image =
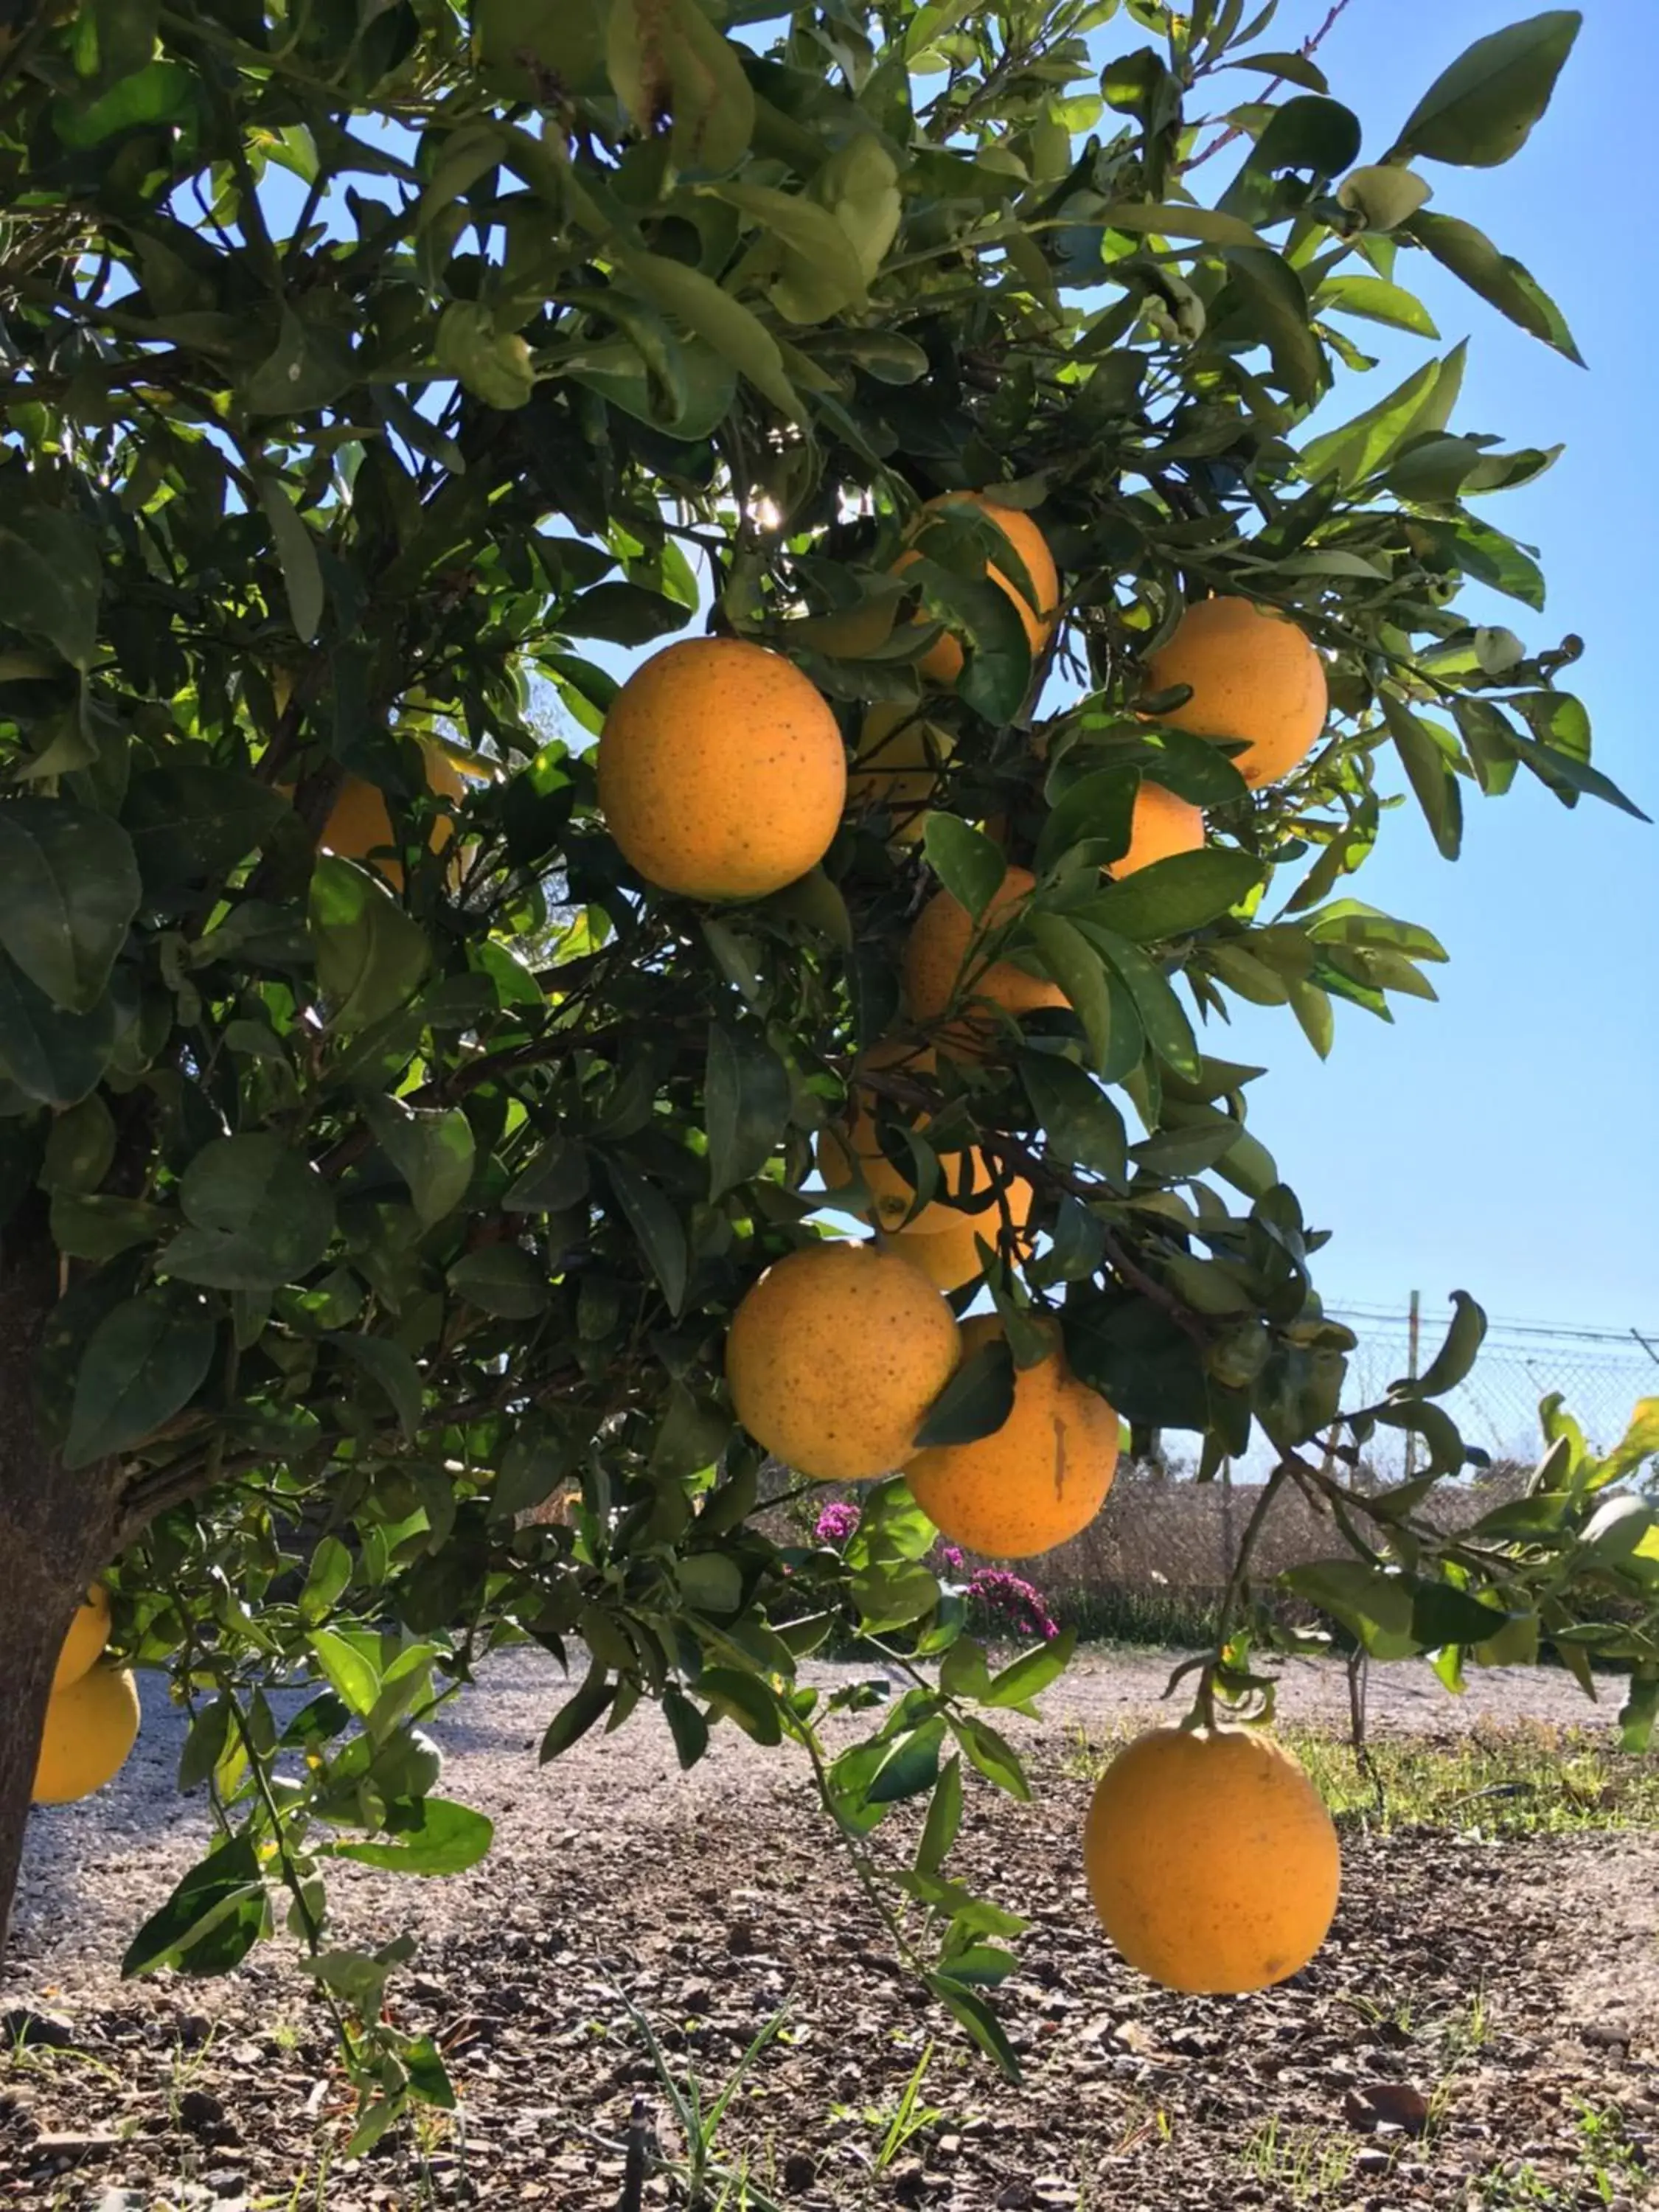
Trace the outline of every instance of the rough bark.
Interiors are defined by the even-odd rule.
[[[8,1234],[0,1258],[0,1961],[3,1960],[11,1905],[18,1880],[41,1728],[58,1650],[75,1607],[115,1549],[117,1470],[107,1465],[68,1474],[56,1462],[42,1437],[36,1406],[36,1370],[41,1333],[57,1297],[56,1261],[47,1239],[29,1235],[26,1225]]]

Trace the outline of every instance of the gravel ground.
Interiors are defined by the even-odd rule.
[[[749,2160],[754,2185],[803,2212],[915,2203],[969,2212],[1205,2212],[1253,2205],[1584,2207],[1647,2203],[1646,2131],[1659,2122],[1659,1980],[1652,1933],[1659,1838],[1630,1833],[1498,1844],[1437,1835],[1345,1838],[1345,1901],[1326,1951],[1295,1984],[1252,2000],[1187,2000],[1153,1990],[1123,1971],[1093,1929],[1076,1861],[1086,1785],[1067,1770],[1076,1740],[1152,1714],[1173,1662],[1146,1652],[1089,1656],[1048,1694],[1043,1723],[1010,1721],[1039,1786],[1032,1807],[975,1791],[958,1850],[965,1879],[1034,1921],[1000,2002],[1026,2076],[1007,2090],[886,1965],[883,1938],[787,1755],[762,1753],[728,1728],[689,1777],[651,1714],[539,1771],[533,1748],[562,1685],[538,1653],[505,1656],[443,1727],[447,1790],[497,1820],[497,1847],[477,1870],[446,1882],[405,1882],[345,1869],[335,1900],[343,1938],[365,1944],[410,1929],[422,1954],[397,1989],[399,2019],[443,2043],[465,2103],[419,2149],[404,2143],[349,2166],[337,2157],[345,2101],[321,2021],[281,1955],[264,1952],[225,1983],[118,1981],[125,1939],[202,1850],[204,1811],[173,1793],[180,1719],[152,1693],[139,1747],[118,1782],[93,1802],[36,1814],[1,2004],[45,2008],[61,2018],[74,2047],[0,2058],[0,2204],[76,2212],[167,2212],[191,2204],[358,2211],[483,2201],[612,2212],[623,2185],[617,2147],[636,2093],[646,2094],[671,2155],[678,2143],[618,1992],[649,2014],[675,2065],[717,2080],[780,2005],[789,2017],[732,2108],[724,2148]],[[1598,1724],[1612,1718],[1555,1671],[1489,1673],[1454,1701],[1422,1666],[1373,1674],[1372,1727],[1436,1733],[1492,1720]],[[1340,1667],[1293,1662],[1280,1694],[1286,1718],[1342,1722],[1347,1694]],[[921,2099],[938,2116],[879,2166],[884,2125],[930,2038],[937,2038]],[[678,2202],[660,2174],[646,2201]]]

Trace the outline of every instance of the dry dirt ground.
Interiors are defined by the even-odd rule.
[[[398,2019],[439,2038],[464,2100],[458,2116],[355,2163],[340,2158],[346,2103],[322,2018],[280,1954],[264,1951],[228,1982],[118,1981],[125,1938],[202,1850],[204,1812],[171,1794],[179,1724],[153,1692],[139,1748],[117,1785],[89,1804],[37,1814],[1,2006],[52,2014],[69,2046],[0,2051],[0,2206],[81,2212],[178,2212],[185,2206],[348,2212],[469,2203],[613,2212],[624,2187],[621,2145],[636,2097],[646,2099],[666,2154],[682,2148],[622,1993],[651,2019],[673,2069],[716,2085],[781,2007],[787,2017],[732,2103],[720,2155],[789,2212],[922,2205],[940,2212],[1213,2212],[1236,2207],[1605,2208],[1646,2203],[1649,2131],[1659,2130],[1658,1836],[1632,1832],[1492,1843],[1469,1837],[1347,1834],[1343,1904],[1327,1948],[1295,1984],[1249,2000],[1187,1999],[1158,1992],[1123,1970],[1091,1924],[1077,1859],[1086,1792],[1076,1747],[1153,1711],[1170,1665],[1155,1654],[1091,1656],[1047,1695],[1044,1723],[1012,1723],[1038,1786],[1030,1807],[973,1790],[957,1859],[966,1879],[1033,1921],[1000,2005],[1025,2079],[1010,2089],[888,1965],[882,1932],[787,1754],[763,1753],[724,1728],[708,1760],[684,1777],[653,1714],[539,1771],[533,1749],[561,1685],[539,1654],[505,1657],[447,1723],[447,1790],[497,1820],[496,1850],[470,1875],[428,1883],[347,1873],[336,1899],[342,1940],[371,1943],[410,1929],[422,1952],[395,1988]],[[1595,1720],[1565,1675],[1492,1674],[1453,1703],[1424,1668],[1381,1673],[1371,1701],[1376,1727],[1443,1732],[1486,1719]],[[1286,1717],[1341,1719],[1340,1670],[1295,1663],[1280,1695]],[[882,2163],[890,2121],[931,2039],[920,2104],[934,2116]],[[647,2185],[647,2205],[685,2201],[661,2172]]]

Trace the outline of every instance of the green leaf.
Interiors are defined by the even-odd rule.
[[[615,258],[631,281],[670,313],[677,315],[793,422],[802,419],[801,402],[789,380],[777,342],[753,313],[700,270],[666,257],[618,244],[614,249]]]
[[[949,1725],[971,1765],[999,1789],[1021,1802],[1029,1802],[1032,1793],[1021,1761],[1011,1745],[994,1729],[975,1716],[952,1716]]]
[[[914,1863],[915,1872],[924,1875],[937,1874],[959,1834],[963,1807],[960,1754],[954,1755],[939,1769]]]
[[[1034,911],[1026,915],[1024,926],[1053,981],[1059,986],[1081,1022],[1095,1066],[1103,1070],[1111,1054],[1112,1005],[1100,954],[1092,942],[1071,921],[1056,915]]]
[[[1623,1706],[1620,1711],[1620,1747],[1626,1753],[1641,1754],[1649,1750],[1656,1720],[1659,1718],[1659,1671],[1649,1665],[1634,1668]]]
[[[1069,784],[1053,805],[1043,824],[1033,862],[1034,872],[1041,878],[1078,848],[1103,863],[1122,857],[1129,844],[1134,803],[1139,780],[1133,765],[1113,765],[1087,773]]]
[[[1466,347],[1462,342],[1440,362],[1425,363],[1381,400],[1338,428],[1306,441],[1302,449],[1304,470],[1312,479],[1333,473],[1344,486],[1353,486],[1381,469],[1410,439],[1444,428],[1461,387]]]
[[[293,629],[301,643],[308,644],[316,637],[325,605],[325,591],[315,538],[291,501],[281,478],[262,469],[256,477],[259,501],[269,522],[283,575]]]
[[[413,1358],[405,1347],[388,1338],[344,1331],[331,1333],[325,1338],[375,1383],[386,1398],[405,1435],[412,1437],[420,1428],[422,1401],[422,1379]]]
[[[546,1765],[563,1753],[591,1729],[610,1707],[616,1694],[616,1686],[606,1680],[605,1668],[596,1662],[575,1692],[556,1713],[544,1735],[539,1753],[540,1764]]]
[[[1360,216],[1367,231],[1385,234],[1395,230],[1433,195],[1428,181],[1411,170],[1393,164],[1364,165],[1352,171],[1337,189],[1339,204]]]
[[[1460,1384],[1473,1370],[1486,1333],[1487,1321],[1484,1310],[1465,1291],[1455,1290],[1451,1294],[1454,1311],[1443,1344],[1422,1376],[1391,1383],[1390,1391],[1428,1398],[1440,1397]]]
[[[376,874],[355,862],[326,854],[318,860],[312,877],[307,926],[316,951],[317,985],[330,1006],[330,1027],[339,1035],[368,1027],[405,1005],[425,978],[432,960],[428,939]]]
[[[282,795],[250,776],[228,769],[185,763],[134,775],[122,815],[146,890],[163,892],[204,878],[216,880],[228,874],[292,814]]]
[[[1023,1655],[995,1675],[984,1696],[984,1703],[997,1707],[1024,1706],[1060,1676],[1069,1663],[1077,1642],[1077,1632],[1074,1628]]]
[[[1006,861],[1000,846],[951,814],[936,811],[927,814],[922,844],[929,864],[943,884],[976,922],[982,918],[1006,878]]]
[[[1413,1582],[1411,1635],[1422,1648],[1431,1650],[1462,1644],[1479,1644],[1496,1635],[1507,1623],[1509,1616],[1503,1609],[1485,1604],[1449,1582],[1419,1579]]]
[[[336,1632],[319,1628],[311,1632],[306,1642],[319,1669],[356,1717],[362,1718],[373,1710],[380,1688],[380,1673],[361,1646],[361,1639],[354,1641]]]
[[[408,2078],[409,2094],[420,2102],[446,2111],[456,2109],[457,2100],[455,2092],[437,2045],[430,2036],[422,2036],[404,2043],[398,2057]]]
[[[665,1686],[659,1705],[673,1739],[678,1762],[683,1771],[695,1765],[708,1751],[710,1732],[705,1717],[675,1684]]]
[[[814,199],[758,184],[729,183],[714,188],[720,197],[756,220],[782,249],[778,272],[768,287],[769,300],[785,320],[799,325],[823,322],[865,300],[866,279],[861,262],[845,229],[829,210]]]
[[[709,1026],[703,1102],[708,1143],[709,1196],[713,1200],[760,1173],[781,1142],[790,1118],[791,1094],[788,1071],[762,1037],[716,1022]]]
[[[1513,323],[1583,367],[1583,358],[1559,309],[1519,260],[1503,253],[1479,228],[1460,219],[1422,211],[1404,226],[1407,234]]]
[[[927,1988],[951,2012],[980,2049],[995,2063],[1006,2080],[1018,2085],[1023,2079],[1018,2060],[998,2019],[988,2002],[974,1991],[952,1980],[947,1972],[939,1972],[924,1976]]]
[[[118,80],[96,97],[84,100],[64,96],[52,101],[51,112],[53,131],[65,146],[84,151],[100,146],[112,137],[147,126],[183,125],[196,114],[201,83],[198,74],[178,61],[155,58]]]
[[[1133,234],[1189,238],[1216,246],[1258,249],[1261,242],[1252,225],[1238,217],[1200,206],[1179,204],[1149,204],[1133,202],[1108,204],[1095,218],[1104,228]]]
[[[556,1213],[578,1205],[586,1195],[589,1180],[586,1155],[581,1146],[556,1133],[539,1149],[507,1190],[501,1201],[505,1211]]]
[[[757,1677],[728,1667],[704,1668],[696,1686],[717,1716],[731,1719],[756,1741],[765,1747],[774,1747],[781,1741],[782,1732],[777,1699],[767,1684]]]
[[[561,616],[560,627],[572,636],[599,639],[626,646],[642,646],[684,628],[689,611],[677,600],[630,582],[614,580],[599,584],[580,594]]]
[[[1409,781],[1439,851],[1447,860],[1456,860],[1460,850],[1462,828],[1462,797],[1450,763],[1430,730],[1394,692],[1384,690],[1381,696],[1384,715]]]
[[[1411,1585],[1398,1571],[1373,1565],[1357,1558],[1339,1558],[1306,1562],[1279,1574],[1279,1584],[1354,1632],[1368,1651],[1381,1644],[1386,1650],[1403,1639],[1411,1639],[1413,1601]]]
[[[364,1101],[364,1115],[374,1137],[409,1188],[415,1211],[423,1226],[429,1227],[453,1211],[465,1194],[473,1175],[476,1149],[473,1133],[465,1112],[458,1107],[444,1110],[414,1109],[398,1098],[380,1094]]]
[[[304,1157],[273,1134],[258,1133],[211,1139],[198,1152],[182,1179],[179,1196],[187,1225],[164,1250],[158,1263],[167,1274],[224,1290],[269,1291],[304,1275],[322,1259],[333,1231],[334,1206],[331,1188]]]
[[[312,1627],[325,1620],[352,1578],[354,1565],[351,1552],[337,1536],[325,1534],[316,1547],[297,1605],[301,1620]]]
[[[1178,1073],[1195,1080],[1200,1073],[1201,1060],[1189,1021],[1164,971],[1139,948],[1115,933],[1091,926],[1090,933],[1122,980],[1132,998],[1152,1050]]]
[[[1309,322],[1307,296],[1295,271],[1283,256],[1261,245],[1225,248],[1224,255],[1243,319],[1271,355],[1276,375],[1293,400],[1311,403],[1328,381],[1324,356]]]
[[[73,1470],[130,1450],[155,1434],[189,1403],[206,1378],[216,1343],[216,1326],[204,1310],[149,1293],[121,1302],[98,1324],[88,1341],[77,1367],[64,1457],[65,1466]]]
[[[1556,747],[1543,744],[1511,729],[1505,732],[1505,741],[1508,749],[1560,796],[1563,785],[1569,793],[1595,797],[1645,823],[1651,820],[1612,780],[1584,761]]]
[[[545,1271],[529,1253],[516,1243],[498,1242],[484,1244],[462,1255],[449,1267],[445,1277],[451,1291],[483,1312],[508,1320],[532,1320],[546,1310],[551,1300],[551,1290]]]
[[[1066,1359],[1073,1372],[1106,1399],[1121,1418],[1139,1425],[1205,1431],[1210,1424],[1211,1408],[1201,1349],[1163,1309],[1148,1300],[1126,1292],[1087,1291],[1080,1297],[1076,1285],[1061,1317]]]
[[[85,672],[96,653],[102,574],[96,539],[88,524],[77,514],[24,501],[14,489],[6,517],[0,520],[0,559],[8,581],[0,620],[15,629],[46,639],[71,666]]]
[[[615,1195],[656,1278],[672,1312],[678,1316],[684,1307],[687,1286],[690,1259],[684,1228],[672,1204],[659,1188],[629,1164],[613,1158],[606,1162],[606,1172]]]
[[[737,1560],[723,1551],[703,1551],[684,1554],[677,1561],[675,1570],[684,1602],[696,1611],[717,1616],[734,1614],[743,1604],[744,1574]]]
[[[848,1592],[862,1630],[877,1634],[908,1626],[933,1612],[939,1599],[939,1582],[932,1571],[919,1564],[895,1562],[873,1565],[856,1571],[851,1579]]]
[[[1506,161],[1516,153],[1548,105],[1557,77],[1574,43],[1583,20],[1577,10],[1553,10],[1504,27],[1475,41],[1436,80],[1408,117],[1389,158],[1415,155],[1458,166],[1493,167]]]
[[[494,1837],[494,1823],[481,1812],[438,1796],[395,1802],[387,1810],[385,1825],[389,1839],[332,1844],[328,1855],[360,1863],[386,1871],[427,1878],[463,1873],[481,1861],[489,1850]]]
[[[899,1738],[888,1750],[862,1794],[866,1805],[885,1805],[898,1802],[933,1790],[939,1776],[939,1752],[947,1732],[945,1718],[936,1715],[908,1735]]]
[[[117,1042],[117,1012],[107,994],[88,1012],[79,1012],[58,1008],[9,961],[0,963],[0,1072],[27,1097],[57,1107],[73,1106],[94,1091],[109,1066]]]
[[[1338,312],[1403,330],[1432,340],[1440,335],[1426,308],[1414,295],[1398,286],[1377,277],[1356,275],[1335,275],[1322,281],[1313,301],[1315,314]]]
[[[1637,1402],[1620,1443],[1598,1464],[1597,1475],[1601,1483],[1620,1480],[1650,1457],[1659,1456],[1659,1397],[1649,1397]]]
[[[116,1122],[102,1097],[94,1093],[52,1119],[38,1178],[40,1187],[56,1194],[92,1193],[103,1180],[113,1159],[117,1141]]]
[[[1127,1133],[1121,1113],[1099,1085],[1083,1069],[1058,1055],[1027,1048],[1018,1055],[1020,1079],[1053,1152],[1072,1165],[1122,1186],[1127,1180]]]
[[[207,1975],[229,1972],[266,1931],[268,1910],[259,1863],[252,1837],[245,1834],[222,1841],[181,1879],[164,1904],[146,1919],[132,1938],[120,1963],[123,1979],[164,1969]]]
[[[636,128],[644,135],[659,129],[665,115],[672,116],[670,155],[676,168],[720,173],[737,166],[748,149],[755,122],[755,96],[736,52],[693,0],[611,0],[607,26],[606,66],[612,86]]]
[[[1246,898],[1262,879],[1262,862],[1247,853],[1218,846],[1164,858],[1108,886],[1074,913],[1133,943],[1145,944],[1188,934],[1220,918]]]
[[[1014,1370],[1011,1348],[1000,1334],[965,1359],[933,1404],[916,1435],[916,1448],[967,1443],[994,1433],[1003,1426],[1013,1407]]]

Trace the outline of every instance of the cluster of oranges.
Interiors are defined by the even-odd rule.
[[[994,1315],[959,1322],[945,1296],[981,1276],[985,1249],[1030,1250],[1031,1187],[970,1146],[945,1154],[942,1194],[925,1206],[881,1147],[874,1102],[936,1074],[936,1048],[962,1060],[991,1054],[1001,1022],[1066,1001],[1057,987],[1009,960],[980,957],[980,939],[1013,918],[1035,886],[1030,872],[1012,865],[980,925],[943,889],[919,914],[902,963],[912,1030],[866,1053],[847,1121],[822,1133],[817,1158],[824,1184],[876,1230],[872,1241],[819,1240],[778,1261],[743,1298],[727,1334],[726,1374],[737,1416],[759,1443],[800,1474],[846,1483],[903,1471],[914,1496],[945,1537],[982,1555],[1027,1558],[1065,1542],[1098,1512],[1117,1468],[1120,1423],[1110,1407],[1069,1372],[1059,1338],[1016,1374],[1011,1414],[995,1433],[968,1443],[917,1445],[926,1414],[960,1366],[1000,1336]],[[636,671],[612,702],[599,748],[599,792],[612,837],[639,875],[661,889],[714,901],[762,897],[799,878],[822,860],[848,809],[881,804],[897,841],[918,838],[951,742],[923,711],[878,707],[864,718],[850,778],[840,726],[824,698],[788,659],[745,641],[705,637],[670,645]],[[1208,1725],[1153,1729],[1121,1753],[1098,1784],[1085,1832],[1085,1866],[1099,1917],[1127,1962],[1181,1990],[1237,1991],[1263,1987],[1299,1970],[1322,1942],[1337,1902],[1338,1846],[1326,1809],[1293,1758],[1260,1732]],[[1194,603],[1143,667],[1149,692],[1188,689],[1163,721],[1231,746],[1247,786],[1272,784],[1297,767],[1323,731],[1328,698],[1320,659],[1297,627],[1243,598]],[[100,1663],[111,1632],[109,1597],[95,1586],[71,1622],[56,1669],[33,1793],[37,1803],[85,1797],[118,1771],[136,1741],[140,1712],[131,1671]],[[959,495],[1000,530],[1031,593],[992,560],[986,573],[1012,599],[1036,657],[1059,620],[1060,584],[1047,543],[1030,516],[979,495]],[[1202,812],[1157,783],[1141,784],[1118,878],[1205,842]],[[373,785],[348,777],[319,840],[331,851],[373,859],[397,888],[396,842],[384,797]],[[931,642],[917,665],[925,680],[948,690],[963,672],[963,648],[948,631]],[[428,781],[440,796],[459,798],[462,778],[444,754],[428,750]],[[434,850],[452,834],[447,818],[434,825]]]
[[[64,1803],[89,1796],[116,1775],[132,1749],[138,1731],[140,1708],[132,1671],[100,1662],[112,1631],[109,1593],[100,1585],[94,1585],[73,1616],[56,1664],[32,1794],[34,1803]]]
[[[1012,1413],[995,1433],[968,1443],[917,1445],[926,1413],[961,1364],[1002,1334],[994,1315],[958,1322],[944,1296],[981,1275],[984,1248],[1029,1249],[1031,1188],[968,1146],[942,1158],[944,1192],[926,1205],[881,1147],[873,1102],[934,1075],[937,1048],[959,1060],[987,1057],[1003,1019],[1067,1003],[1059,987],[1009,960],[980,957],[981,939],[1013,918],[1035,888],[1030,872],[1012,865],[980,924],[944,889],[921,910],[905,949],[902,975],[912,1030],[866,1054],[847,1121],[821,1134],[817,1161],[824,1185],[876,1229],[873,1241],[820,1240],[779,1260],[742,1299],[728,1331],[725,1364],[734,1409],[749,1434],[799,1474],[848,1483],[899,1471],[940,1533],[967,1549],[1000,1558],[1031,1557],[1073,1537],[1099,1511],[1117,1467],[1120,1422],[1103,1399],[1069,1372],[1059,1339],[1016,1375]],[[918,838],[951,742],[924,710],[878,707],[865,718],[849,778],[840,726],[824,698],[788,659],[744,641],[706,637],[666,647],[624,684],[606,719],[599,751],[599,793],[612,836],[641,877],[662,889],[704,899],[759,898],[797,879],[822,860],[848,809],[880,804],[900,842]],[[1299,1969],[1322,1942],[1336,1903],[1335,1834],[1317,1795],[1291,1757],[1259,1732],[1206,1726],[1156,1729],[1122,1753],[1098,1784],[1085,1838],[1087,1875],[1100,1917],[1128,1962],[1176,1989],[1237,1991],[1267,1985]],[[1231,746],[1245,785],[1256,789],[1290,775],[1320,738],[1328,709],[1323,665],[1300,629],[1249,600],[1218,597],[1192,605],[1143,668],[1148,693],[1188,692],[1161,720]],[[1035,657],[1045,649],[1060,612],[1060,581],[1043,535],[1027,514],[967,495],[1004,535],[1033,597],[992,560],[986,574],[1013,601]],[[1204,844],[1202,811],[1158,785],[1142,782],[1117,878]],[[947,631],[918,660],[923,679],[949,689],[963,672],[963,648]],[[920,1134],[929,1118],[918,1099],[909,1123]]]

